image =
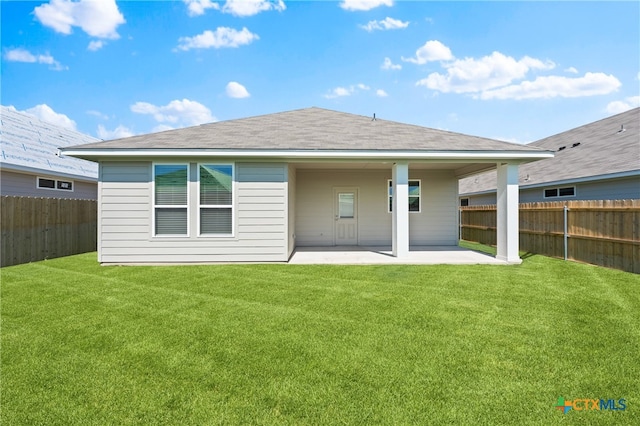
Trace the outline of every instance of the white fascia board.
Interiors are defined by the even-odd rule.
[[[307,150],[218,150],[196,149],[93,149],[89,150],[64,148],[60,151],[65,155],[87,159],[88,158],[127,157],[134,158],[149,157],[218,157],[241,158],[298,159],[332,160],[343,159],[352,160],[356,159],[369,160],[373,159],[394,161],[399,160],[495,160],[512,161],[531,161],[553,157],[554,153],[550,151],[376,151],[326,150],[311,151]]]

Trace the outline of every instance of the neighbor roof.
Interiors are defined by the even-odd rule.
[[[2,169],[59,176],[63,176],[96,181],[98,176],[98,164],[93,162],[69,157],[61,158],[56,155],[59,147],[63,147],[94,142],[99,140],[90,136],[42,121],[33,116],[5,106],[0,106],[0,132],[1,148],[0,165]]]
[[[604,179],[627,175],[640,175],[640,107],[631,110],[525,145],[555,151],[555,157],[519,166],[519,183],[522,188],[539,185],[598,177]],[[464,195],[495,191],[496,187],[496,171],[490,171],[468,178],[461,179],[459,185],[459,194]]]
[[[180,129],[73,147],[73,155],[88,153],[93,150],[148,150],[260,150],[359,151],[487,151],[532,152],[539,153],[545,151],[538,148],[401,123],[313,107],[304,109],[214,123]]]

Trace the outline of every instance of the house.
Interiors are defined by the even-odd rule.
[[[411,246],[458,245],[457,203],[457,184],[459,177],[497,167],[500,183],[501,201],[498,208],[498,259],[518,264],[518,228],[517,171],[519,164],[551,157],[553,153],[542,149],[317,108],[299,110],[215,123],[62,149],[64,155],[99,161],[100,166],[98,258],[101,263],[120,263],[288,261],[295,248],[304,246],[391,245],[393,256],[407,257]]]
[[[0,135],[1,145],[0,168],[0,195],[23,196],[54,198],[97,199],[97,187],[98,167],[97,163],[70,157],[61,158],[58,154],[58,148],[99,141],[93,137],[42,121],[33,116],[5,106],[0,106]]]
[[[606,118],[526,145],[556,152],[554,157],[524,165],[519,168],[520,202],[560,201],[565,200],[597,200],[640,199],[640,107]],[[496,203],[496,171],[492,171],[459,180],[460,205],[487,205]]]

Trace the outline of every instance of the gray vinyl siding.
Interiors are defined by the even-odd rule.
[[[640,176],[634,177],[602,181],[584,182],[572,184],[551,184],[547,186],[530,189],[521,189],[520,194],[520,203],[551,201],[574,200],[608,200],[631,199],[640,199]],[[562,187],[576,187],[575,196],[569,197],[564,197],[544,198],[544,189],[549,188],[559,188]]]
[[[369,246],[391,245],[392,219],[387,207],[388,199],[387,193],[388,181],[391,177],[391,170],[364,170],[352,171],[330,170],[309,170],[299,169],[297,173],[296,196],[296,246],[330,246],[334,244],[334,187],[358,187],[358,245]],[[451,172],[409,170],[410,179],[421,179],[421,213],[409,213],[410,245],[457,245],[457,180]]]
[[[191,178],[189,184],[189,235],[184,237],[154,237],[152,226],[153,215],[152,172],[152,162],[101,162],[100,221],[99,225],[100,241],[99,260],[103,263],[161,263],[287,261],[287,227],[286,216],[287,168],[285,164],[267,163],[235,163],[234,214],[235,218],[234,235],[230,237],[198,236],[198,198],[195,168],[198,163],[212,163],[221,162],[214,159],[198,159],[191,162]]]
[[[544,202],[555,201],[574,200],[578,201],[585,200],[607,200],[640,199],[640,176],[631,177],[588,182],[568,183],[559,184],[551,183],[547,185],[534,188],[520,188],[519,197],[519,203]],[[469,198],[469,206],[486,205],[492,205],[496,204],[496,194],[494,192],[485,194],[465,196],[460,196],[460,198]],[[551,188],[563,188],[565,187],[575,187],[575,196],[547,198],[544,197],[544,190]]]
[[[82,181],[66,177],[58,177],[44,173],[35,175],[26,173],[20,173],[7,170],[0,170],[0,195],[11,196],[22,196],[48,198],[79,199],[84,199],[97,200],[97,183]],[[64,180],[73,182],[73,191],[69,191],[37,188],[37,177]]]
[[[488,205],[496,205],[496,193],[495,192],[491,193],[478,195],[462,196],[459,198],[469,198],[469,206]]]

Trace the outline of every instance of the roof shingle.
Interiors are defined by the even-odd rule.
[[[544,151],[540,148],[521,145],[390,121],[313,107],[304,109],[201,125],[192,127],[89,144],[74,148],[85,150],[100,149],[182,149],[261,150],[348,150],[423,151]]]

